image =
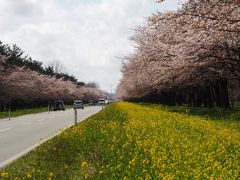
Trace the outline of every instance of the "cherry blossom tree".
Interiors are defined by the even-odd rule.
[[[38,73],[29,69],[16,67],[7,69],[3,72],[0,72],[0,85],[1,89],[0,93],[0,97],[1,105],[0,103],[1,110],[11,107],[11,109],[22,108],[27,107],[46,106],[49,102],[57,99],[61,99],[68,103],[72,103],[75,99],[82,99],[88,102],[88,98],[97,99],[105,96],[105,93],[99,89],[82,86],[79,88],[71,81],[65,81],[62,79],[58,79],[44,75]]]
[[[190,105],[199,106],[203,105],[211,107],[215,104],[218,106],[230,107],[229,92],[228,84],[237,82],[240,78],[240,50],[239,46],[240,34],[240,6],[239,1],[210,0],[206,1],[194,0],[189,0],[183,4],[181,8],[175,11],[164,13],[158,13],[148,18],[146,24],[137,28],[135,34],[131,39],[134,43],[135,53],[125,58],[122,69],[123,76],[117,89],[117,95],[121,98],[131,100],[150,100],[169,104],[186,103]]]

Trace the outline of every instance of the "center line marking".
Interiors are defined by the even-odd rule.
[[[15,128],[13,127],[8,127],[10,128],[1,129],[0,132],[2,132]]]

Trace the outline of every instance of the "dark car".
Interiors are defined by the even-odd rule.
[[[63,100],[55,100],[52,105],[53,112],[54,111],[61,110],[65,111],[65,108]]]

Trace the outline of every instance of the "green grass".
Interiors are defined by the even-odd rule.
[[[240,130],[235,126],[239,126],[240,121],[230,117],[224,120],[229,123],[223,123],[224,119],[218,119],[218,117],[224,117],[216,112],[206,113],[208,118],[205,117],[202,111],[208,111],[201,109],[192,110],[189,116],[180,107],[167,107],[156,105],[146,104],[142,105],[131,103],[115,103],[105,107],[105,109],[76,126],[69,128],[59,135],[48,141],[17,161],[11,164],[0,172],[0,176],[7,177],[4,179],[13,179],[17,177],[21,179],[175,179],[235,179],[239,178],[240,172]]]
[[[46,107],[43,107],[39,108],[25,109],[14,111],[11,112],[11,117],[15,117],[24,115],[37,113],[44,112],[48,111],[48,108]],[[8,118],[9,117],[9,113],[7,112],[0,112],[0,119],[4,118]]]
[[[11,117],[15,117],[24,115],[33,114],[37,113],[46,112],[48,111],[48,107],[41,107],[37,108],[32,108],[26,109],[22,109],[15,111],[11,111]],[[9,112],[3,111],[5,112],[0,112],[0,119],[7,118],[9,117]],[[67,109],[72,108],[72,105],[65,105],[66,110]]]
[[[205,117],[206,118],[214,120],[222,120],[220,119],[229,120],[233,120],[240,121],[239,117],[240,113],[240,106],[235,106],[235,107],[231,109],[218,108],[214,108],[196,107],[192,107],[188,108],[183,106],[171,106],[166,108],[171,112],[188,113],[185,111],[189,111],[189,115]],[[237,116],[234,116],[235,115]]]
[[[167,106],[165,107],[167,111],[171,112],[175,112],[185,114],[187,114],[191,116],[197,116],[207,120],[218,121],[226,126],[232,126],[237,129],[240,130],[240,103],[236,103],[234,107],[235,108],[230,109],[218,108],[214,108],[196,107],[192,107],[188,108],[185,106]]]

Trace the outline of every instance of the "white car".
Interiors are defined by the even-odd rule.
[[[100,106],[105,106],[105,99],[99,99],[98,104]]]
[[[109,100],[105,100],[105,105],[109,104],[111,102]]]
[[[84,105],[82,101],[83,100],[76,100],[75,102],[74,100],[73,108],[76,109],[84,109]]]

